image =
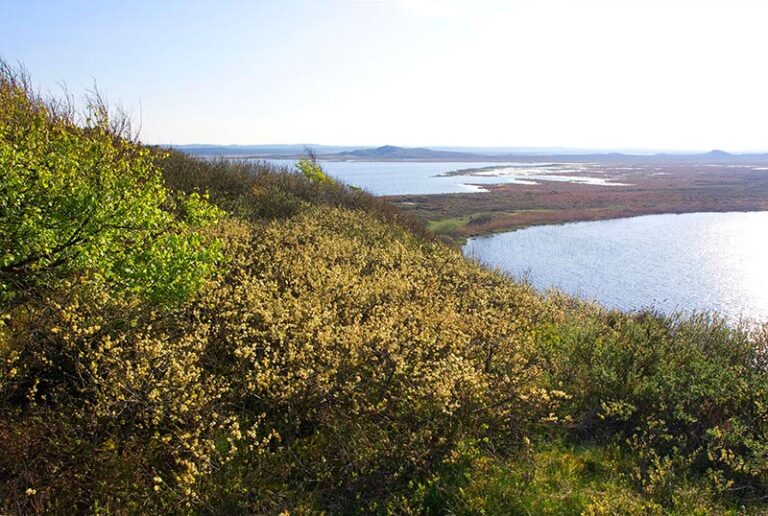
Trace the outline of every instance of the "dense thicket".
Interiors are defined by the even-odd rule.
[[[527,513],[714,512],[762,510],[768,482],[768,389],[765,332],[730,328],[716,319],[671,320],[648,314],[610,314],[556,295],[547,297],[468,261],[383,201],[327,178],[311,159],[292,172],[262,164],[199,160],[132,142],[100,109],[77,125],[72,113],[34,95],[23,76],[5,67],[0,80],[0,281],[0,512],[235,513]]]

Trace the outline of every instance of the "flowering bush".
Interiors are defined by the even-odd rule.
[[[743,331],[706,318],[675,320],[644,314],[612,314],[561,296],[540,296],[524,285],[470,262],[382,200],[335,182],[319,170],[284,171],[261,164],[198,161],[175,152],[148,151],[102,117],[78,127],[65,112],[31,94],[23,78],[3,67],[0,84],[0,427],[0,512],[215,513],[396,513],[581,512],[592,514],[708,510],[734,494],[760,501],[768,482],[768,371],[765,333]]]

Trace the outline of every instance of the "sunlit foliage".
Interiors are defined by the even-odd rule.
[[[320,183],[325,183],[333,181],[323,170],[319,164],[315,155],[309,150],[308,156],[297,161],[295,167],[297,171],[313,182]]]
[[[318,169],[280,170],[263,163],[208,161],[140,146],[103,117],[75,125],[72,116],[32,95],[22,77],[4,70],[0,183],[3,298],[0,317],[0,513],[278,513],[524,514],[541,513],[630,514],[759,512],[768,493],[768,379],[766,331],[731,328],[716,318],[670,319],[648,314],[614,314],[560,295],[540,296],[529,287],[470,262],[387,203],[330,179],[310,156],[306,162]]]
[[[32,93],[26,77],[0,63],[0,238],[0,300],[8,301],[21,293],[26,294],[37,287],[54,285],[56,281],[79,271],[88,270],[116,287],[140,290],[155,302],[182,299],[190,295],[210,271],[217,252],[189,228],[211,222],[218,217],[217,210],[197,196],[175,196],[164,187],[160,172],[154,165],[148,150],[126,139],[127,134],[115,134],[115,126],[98,97],[91,99],[85,115],[85,126],[75,126],[71,109],[63,109],[61,104],[47,103]]]

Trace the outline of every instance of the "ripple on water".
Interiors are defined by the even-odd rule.
[[[768,322],[768,212],[710,213],[654,215],[612,220],[533,227],[517,231],[470,239],[463,251],[490,266],[497,266],[515,276],[526,275],[534,286],[540,289],[557,288],[574,295],[596,301],[608,307],[626,310],[653,308],[665,313],[715,310],[732,320],[744,318]]]

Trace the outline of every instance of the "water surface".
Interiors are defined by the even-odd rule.
[[[470,239],[464,247],[464,254],[478,258],[484,264],[498,267],[518,278],[526,277],[539,289],[558,288],[568,293],[599,302],[607,307],[628,310],[654,308],[665,313],[715,310],[733,320],[744,318],[768,322],[768,212],[710,213],[654,215],[610,220],[534,227],[490,236]]]
[[[557,163],[540,165],[528,163],[468,162],[395,162],[321,161],[322,168],[330,175],[347,184],[360,187],[376,195],[415,195],[476,192],[484,191],[481,185],[502,184],[532,185],[543,180],[552,181],[564,181],[609,186],[603,179],[585,176],[566,175],[569,173],[579,173],[586,169],[584,164]],[[296,163],[292,160],[267,160],[273,164],[292,167]],[[466,174],[447,174],[459,170],[468,170]]]

